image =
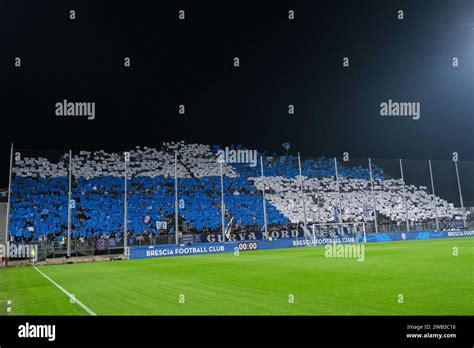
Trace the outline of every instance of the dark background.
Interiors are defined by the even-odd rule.
[[[292,142],[292,153],[299,151],[305,156],[338,155],[347,150],[352,157],[432,159],[450,159],[453,151],[459,152],[461,160],[473,160],[474,100],[474,0],[437,1],[258,1],[176,1],[167,3],[144,1],[20,1],[0,2],[0,126],[0,187],[7,187],[10,142],[14,142],[16,148],[46,150],[120,150],[142,145],[159,147],[162,142],[184,140],[212,145],[240,143],[254,149],[282,152],[281,142]],[[379,104],[388,100],[421,102],[421,120],[400,117],[386,118],[379,116]],[[96,103],[96,119],[56,117],[54,103],[64,100]],[[459,57],[460,66],[454,69],[450,63],[453,56]],[[178,20],[178,9],[186,10],[186,21]],[[287,17],[289,8],[295,10],[296,19],[290,22]],[[22,57],[22,68],[14,68],[14,57]],[[186,115],[178,115],[178,104],[186,104]],[[342,57],[350,57],[350,68],[342,67]],[[123,57],[131,57],[131,69],[123,66]],[[236,55],[241,61],[241,68],[233,68],[233,59]],[[405,20],[397,20],[397,9],[404,10]],[[295,104],[295,115],[288,115],[288,104]],[[76,20],[69,20],[70,9],[76,10]]]

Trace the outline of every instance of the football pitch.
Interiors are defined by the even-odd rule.
[[[258,315],[474,315],[474,238],[454,238],[416,241],[406,241],[365,244],[363,262],[353,258],[333,258],[325,257],[325,246],[266,250],[242,252],[238,255],[228,253],[120,261],[29,267],[12,267],[0,270],[1,315]],[[6,302],[11,300],[11,311],[7,313]]]

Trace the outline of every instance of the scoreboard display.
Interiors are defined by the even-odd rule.
[[[257,250],[258,248],[258,243],[256,242],[240,242],[238,245],[238,250],[240,251],[244,251]]]

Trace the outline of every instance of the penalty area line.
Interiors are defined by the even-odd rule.
[[[73,295],[71,294],[48,276],[44,273],[34,266],[32,267],[37,271],[54,285],[65,294],[72,300],[76,303],[82,308],[89,314],[92,316],[97,316],[97,314],[95,313],[89,308],[80,301]]]

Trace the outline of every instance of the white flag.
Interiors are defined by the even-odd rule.
[[[231,225],[234,218],[234,216],[233,216],[227,225],[225,229],[225,235],[229,240],[231,229]]]

